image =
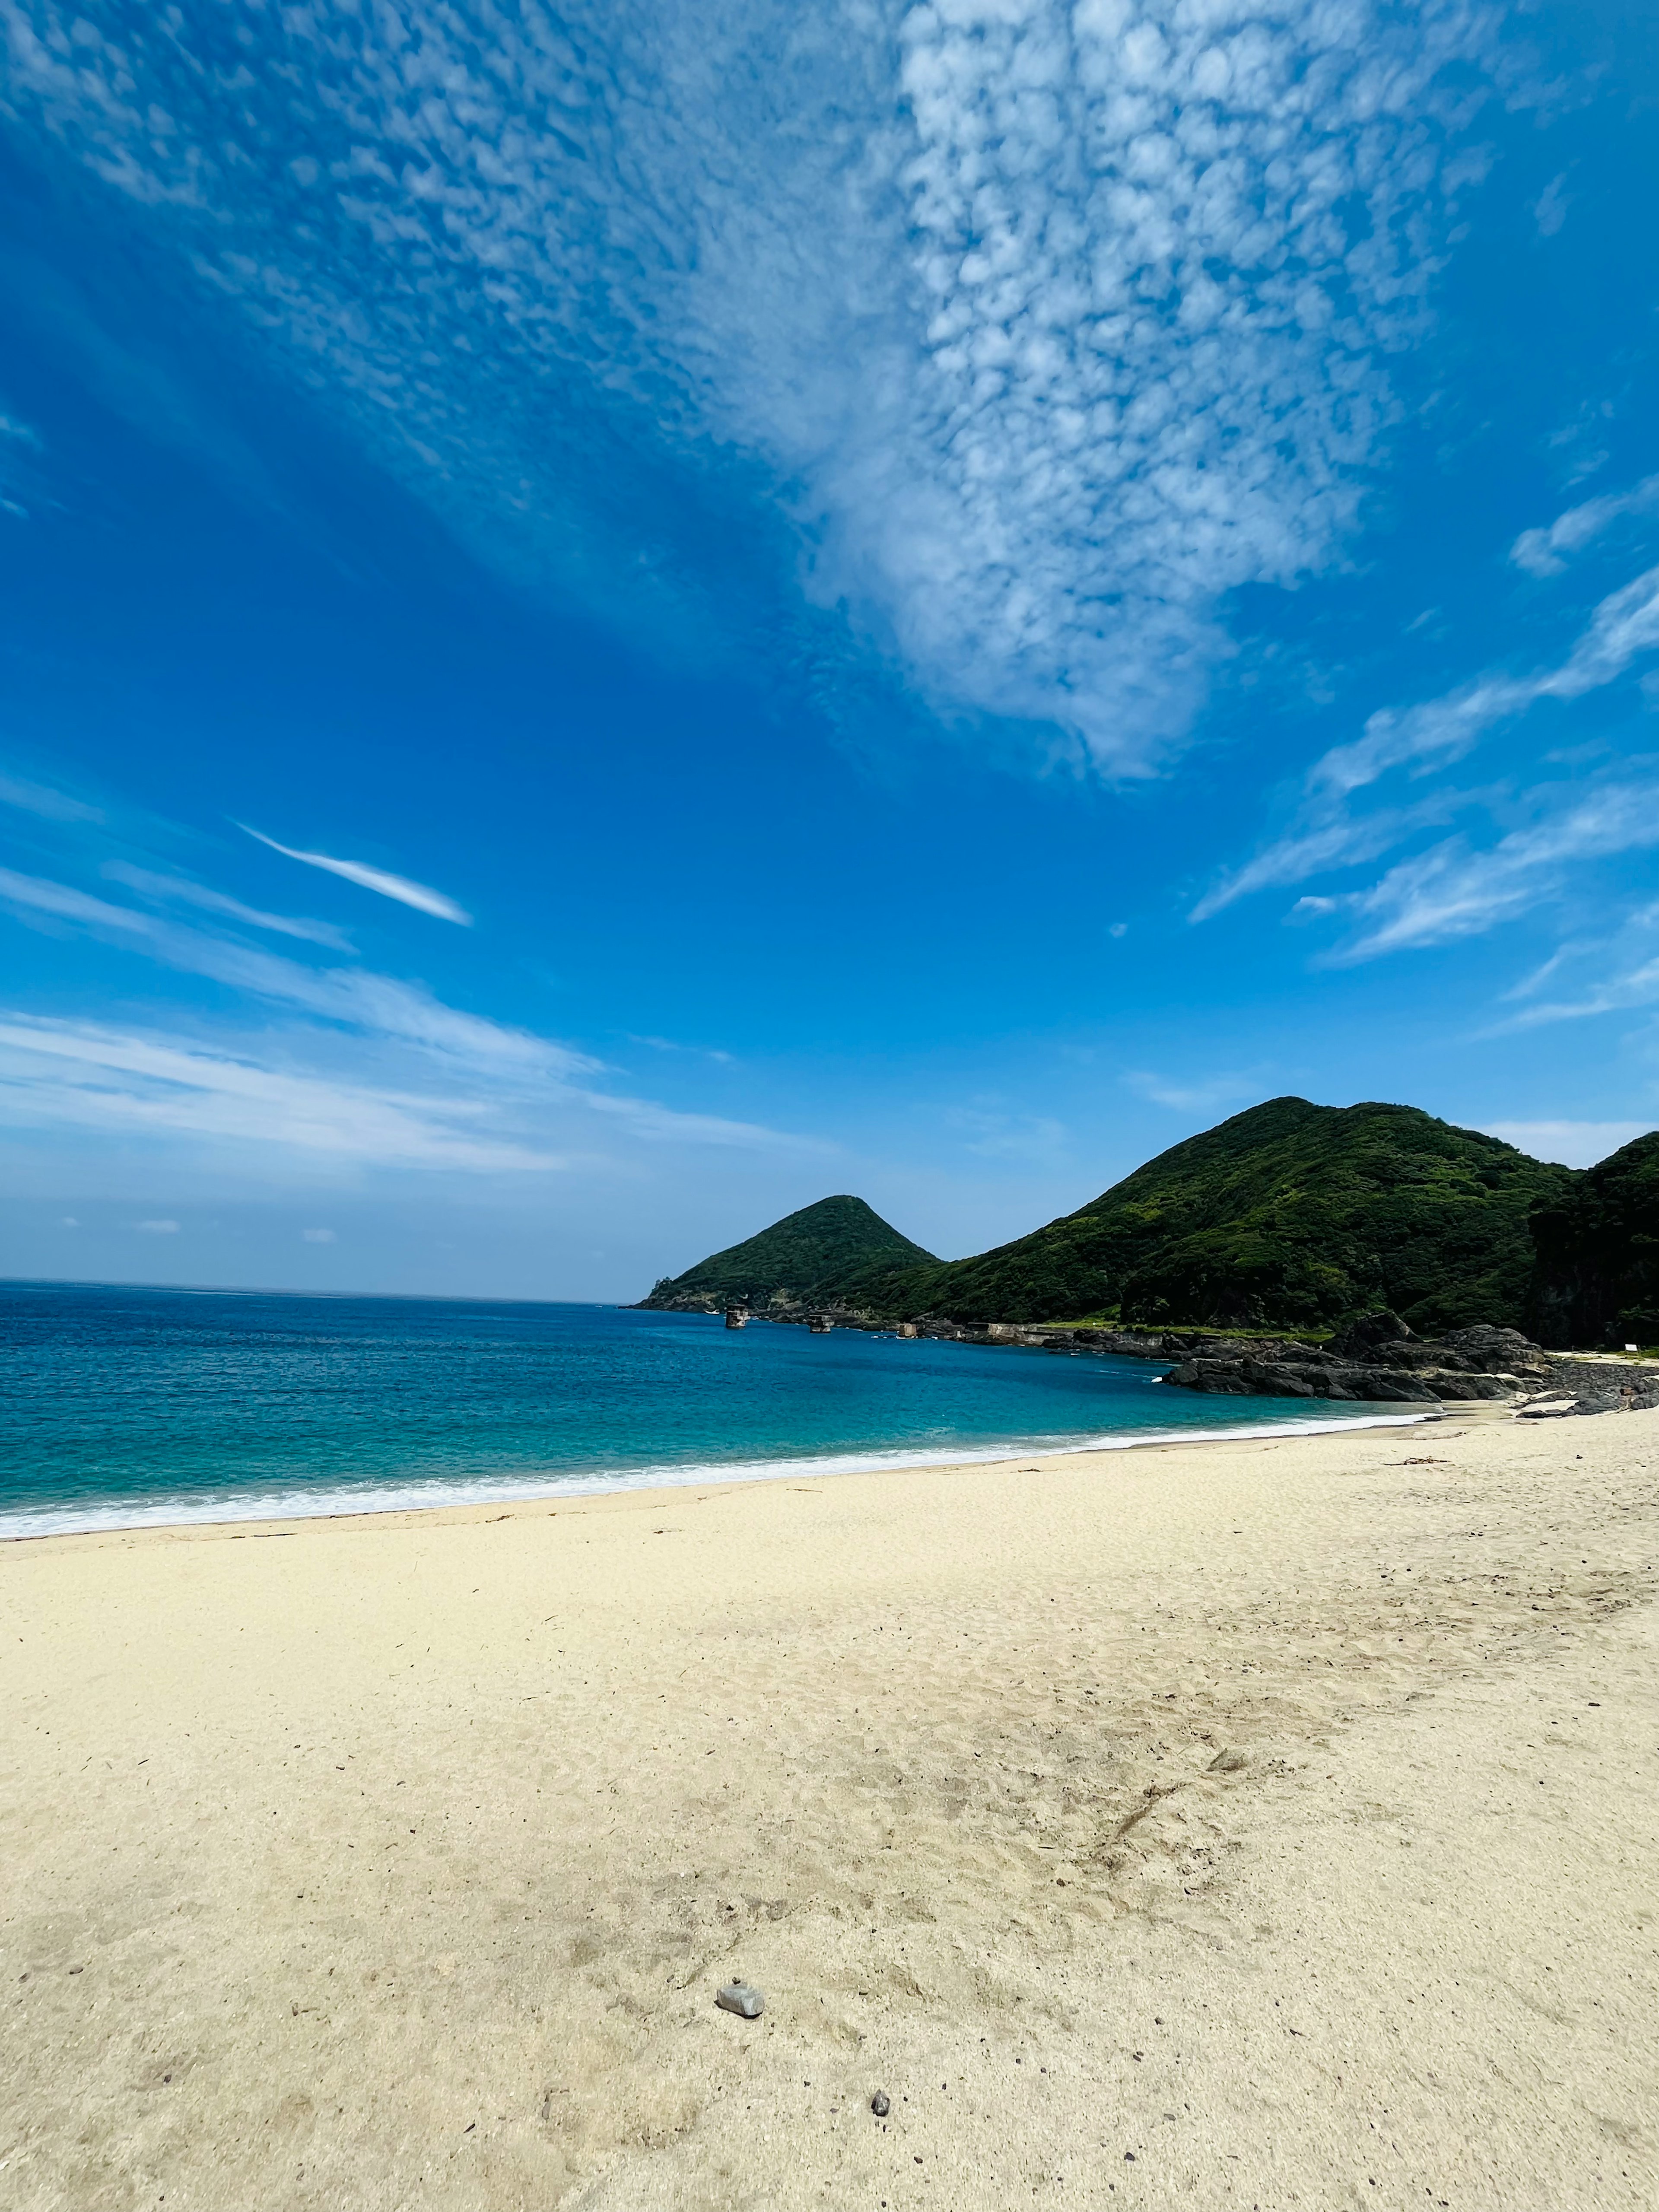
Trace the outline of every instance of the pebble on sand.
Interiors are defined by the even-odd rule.
[[[878,2091],[872,2097],[870,2109],[877,2118],[886,2118],[890,2111],[890,2100],[884,2092]]]
[[[764,1999],[761,1991],[740,1980],[734,1980],[720,1988],[715,2000],[717,2006],[746,2020],[760,2016],[764,2008]]]
[[[1209,1763],[1208,1771],[1212,1772],[1230,1773],[1242,1770],[1247,1763],[1245,1754],[1235,1748],[1219,1751]]]

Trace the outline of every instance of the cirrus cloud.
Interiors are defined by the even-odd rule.
[[[332,874],[428,915],[471,927],[473,918],[453,899],[433,888],[369,865],[314,852],[291,848],[246,824],[238,824],[247,835],[286,858]]]
[[[52,1060],[53,1071],[11,1075],[7,1099],[14,1115],[28,1121],[149,1127],[276,1142],[385,1162],[485,1169],[562,1166],[567,1151],[550,1151],[544,1133],[550,1116],[573,1114],[644,1142],[820,1152],[834,1149],[818,1139],[605,1090],[591,1079],[608,1073],[603,1062],[568,1045],[448,1006],[421,985],[359,967],[314,968],[207,929],[198,929],[106,901],[60,882],[0,867],[0,906],[33,926],[120,945],[174,971],[205,977],[252,999],[313,1019],[276,1059],[252,1049],[204,1050],[179,1037],[123,1039],[81,1024],[44,1022],[10,1036],[11,1048]],[[418,1081],[392,1090],[380,1082],[341,1082],[294,1065],[295,1058],[337,1056],[343,1047],[377,1060],[401,1052]],[[109,1084],[103,1071],[119,1067],[148,1080],[137,1087]],[[63,1064],[99,1067],[96,1079],[70,1080]],[[494,1123],[501,1133],[475,1138],[472,1127]],[[453,1087],[434,1091],[432,1069]]]
[[[106,1025],[15,1016],[0,1019],[0,1114],[13,1123],[76,1127],[128,1134],[174,1135],[241,1147],[269,1145],[367,1164],[497,1172],[556,1170],[567,1164],[562,1156],[495,1133],[488,1102],[475,1097],[406,1092],[302,1073],[253,1056]],[[178,1223],[145,1222],[137,1226],[158,1232],[177,1231]]]
[[[1192,908],[1190,921],[1203,922],[1246,896],[1376,860],[1422,830],[1499,797],[1536,817],[1482,850],[1464,836],[1448,837],[1389,868],[1369,890],[1304,896],[1293,912],[1302,919],[1342,914],[1359,918],[1361,932],[1331,958],[1344,962],[1477,934],[1553,891],[1567,866],[1659,843],[1659,789],[1646,777],[1607,775],[1590,788],[1540,779],[1518,803],[1512,794],[1432,787],[1414,799],[1377,805],[1369,800],[1372,788],[1401,772],[1416,781],[1469,754],[1492,732],[1548,700],[1568,705],[1615,683],[1659,647],[1659,567],[1651,567],[1607,594],[1594,607],[1565,658],[1522,677],[1493,672],[1413,708],[1374,713],[1360,738],[1328,750],[1307,773],[1290,824],[1248,861],[1222,878]]]

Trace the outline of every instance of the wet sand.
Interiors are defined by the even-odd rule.
[[[0,1547],[0,1650],[4,1651],[0,2200],[32,2212],[137,2208],[607,2208],[1103,2207],[1638,2208],[1659,2201],[1659,1415],[1534,1424],[1452,1418],[1431,1426],[342,1520],[52,1539]],[[747,2024],[712,2002],[733,1973],[761,1985],[768,2009]]]

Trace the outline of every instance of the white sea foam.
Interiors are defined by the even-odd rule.
[[[1049,1437],[976,1449],[914,1449],[732,1462],[662,1465],[560,1476],[550,1473],[345,1483],[179,1494],[157,1499],[62,1504],[0,1513],[0,1541],[176,1526],[300,1520],[608,1494],[659,1488],[819,1477],[916,1467],[988,1463],[1016,1458],[1059,1456],[1152,1445],[1267,1438],[1415,1425],[1437,1414],[1413,1412],[1329,1419],[1128,1431],[1065,1438]]]

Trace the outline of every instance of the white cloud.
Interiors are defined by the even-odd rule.
[[[155,939],[162,927],[148,917],[47,879],[0,867],[0,900],[25,913],[46,915],[56,920],[106,932]]]
[[[1354,799],[1396,769],[1419,775],[1466,755],[1493,728],[1543,700],[1572,701],[1618,679],[1642,656],[1659,647],[1659,567],[1654,567],[1602,599],[1564,661],[1522,678],[1489,674],[1438,698],[1401,711],[1382,710],[1369,718],[1363,738],[1327,751],[1305,777],[1299,810],[1286,830],[1197,902],[1189,919],[1206,921],[1243,896],[1376,858],[1420,829],[1482,801],[1483,793],[1440,789],[1406,804],[1355,811]],[[1334,902],[1395,918],[1353,947],[1355,957],[1487,927],[1524,899],[1523,882],[1546,865],[1653,842],[1640,827],[1654,796],[1646,787],[1626,785],[1595,794],[1538,828],[1515,833],[1487,854],[1471,854],[1463,840],[1449,840],[1392,870],[1371,891]],[[1615,816],[1625,803],[1638,811],[1636,823],[1620,826]],[[1534,793],[1534,805],[1548,805],[1551,793]]]
[[[337,1241],[336,1231],[330,1227],[307,1228],[301,1231],[302,1241],[318,1244],[331,1244]]]
[[[180,1224],[176,1219],[166,1218],[152,1218],[138,1222],[133,1225],[139,1231],[155,1234],[169,1235],[180,1233]]]
[[[99,823],[104,819],[100,811],[54,789],[12,775],[0,774],[0,803],[52,821]]]
[[[1500,11],[1468,0],[1428,0],[1401,12],[1375,0],[826,0],[781,9],[767,0],[574,0],[556,16],[455,0],[379,10],[248,12],[243,67],[185,70],[168,12],[7,0],[13,114],[128,198],[374,453],[489,561],[691,651],[725,619],[726,593],[701,592],[659,498],[660,545],[611,522],[617,470],[669,465],[684,485],[765,483],[796,531],[801,577],[947,709],[1056,721],[1080,756],[1135,774],[1187,723],[1226,643],[1217,604],[1242,583],[1294,581],[1337,553],[1392,416],[1387,358],[1419,336],[1457,189],[1479,167],[1464,148]]]
[[[55,1072],[12,1079],[12,1109],[83,1124],[152,1126],[228,1139],[248,1138],[398,1164],[486,1169],[562,1165],[544,1134],[550,1115],[596,1116],[644,1142],[828,1152],[821,1140],[599,1089],[585,1079],[605,1073],[604,1063],[567,1045],[449,1007],[420,986],[361,968],[318,968],[94,896],[58,882],[0,868],[0,902],[39,925],[115,942],[173,969],[207,977],[255,998],[327,1020],[378,1059],[387,1048],[415,1048],[416,1084],[398,1089],[302,1075],[241,1052],[204,1053],[191,1042],[130,1041],[119,1048],[138,1058],[108,1062],[146,1080],[124,1088],[66,1075],[58,1062],[100,1065],[98,1052],[116,1050],[119,1039],[71,1024],[36,1025],[33,1054],[55,1057]],[[341,1036],[313,1029],[306,1048],[314,1058],[341,1048]],[[477,1139],[454,1127],[506,1120],[512,1132]],[[434,1069],[454,1089],[441,1097],[428,1089]]]
[[[1362,923],[1361,934],[1332,958],[1351,963],[1403,948],[1425,946],[1483,933],[1502,920],[1530,908],[1553,890],[1566,864],[1659,845],[1659,784],[1608,784],[1575,803],[1559,790],[1533,794],[1547,809],[1543,821],[1511,833],[1488,851],[1472,851],[1463,838],[1450,839],[1389,870],[1374,887],[1338,902]]]
[[[1655,1127],[1653,1121],[1504,1121],[1480,1125],[1486,1132],[1535,1157],[1577,1168],[1589,1167]]]
[[[598,1114],[622,1121],[634,1134],[651,1139],[685,1141],[745,1148],[758,1146],[829,1152],[836,1148],[825,1140],[773,1131],[760,1126],[720,1117],[671,1109],[654,1102],[584,1088],[572,1089],[568,1095]]]
[[[755,1148],[831,1149],[753,1125],[675,1111],[652,1103],[566,1085],[502,1086],[486,1079],[465,1090],[404,1089],[316,1073],[291,1065],[295,1042],[257,1041],[236,1051],[149,1032],[15,1014],[0,1019],[0,1116],[20,1124],[178,1135],[230,1145],[276,1146],[374,1167],[444,1169],[486,1173],[556,1170],[574,1164],[568,1151],[550,1149],[544,1132],[550,1114],[596,1113],[645,1140]]]
[[[1522,1010],[1497,1025],[1503,1029],[1536,1029],[1547,1022],[1581,1022],[1600,1013],[1626,1013],[1659,1000],[1659,957],[1652,950],[1652,934],[1659,922],[1659,906],[1629,915],[1625,926],[1590,942],[1566,945],[1508,995],[1511,1002],[1520,1000]],[[1570,998],[1539,998],[1545,983],[1574,989]]]
[[[272,1145],[377,1165],[494,1171],[549,1170],[567,1164],[556,1153],[490,1132],[501,1112],[481,1097],[407,1093],[301,1073],[253,1056],[204,1048],[178,1040],[100,1025],[14,1016],[0,1020],[0,1113],[15,1122],[185,1137],[234,1145]]]
[[[1533,204],[1533,213],[1540,234],[1545,237],[1555,236],[1564,225],[1571,199],[1565,190],[1566,173],[1561,173],[1550,181]]]
[[[348,952],[354,951],[350,939],[336,927],[319,921],[275,915],[249,907],[233,897],[186,878],[162,874],[117,860],[104,863],[101,875],[157,902],[188,904],[255,928]]]
[[[246,824],[238,824],[246,833],[284,857],[336,875],[380,895],[434,916],[471,927],[472,917],[453,899],[434,889],[367,864],[338,859],[323,854],[290,848]]]
[[[38,453],[42,443],[38,431],[13,414],[0,412],[0,511],[26,520],[29,511],[18,495],[28,492],[32,473],[21,456]]]
[[[1540,1001],[1501,1025],[1506,1028],[1524,1028],[1638,1009],[1659,1001],[1659,957],[1613,975],[1605,975],[1588,983],[1576,999]]]
[[[1066,1157],[1069,1147],[1069,1133],[1065,1124],[1054,1117],[1008,1113],[992,1106],[950,1108],[945,1116],[948,1127],[963,1133],[963,1149],[972,1156],[988,1158],[1010,1158],[1052,1166]]]
[[[1304,804],[1295,826],[1204,896],[1193,908],[1188,919],[1195,923],[1206,921],[1241,898],[1264,889],[1297,884],[1326,870],[1352,866],[1379,857],[1421,828],[1443,824],[1451,816],[1479,800],[1479,795],[1439,790],[1407,805],[1378,809],[1358,817],[1320,797]]]
[[[1603,935],[1569,939],[1505,994],[1506,1001],[1520,1010],[1495,1024],[1493,1033],[1638,1009],[1659,1000],[1659,958],[1654,946],[1659,933],[1659,901],[1632,909]],[[1545,997],[1547,986],[1555,995]]]
[[[686,1045],[673,1040],[653,1035],[628,1032],[628,1041],[664,1053],[689,1053],[723,1065],[732,1065],[735,1057],[729,1052],[722,1049]]]
[[[1167,1078],[1151,1071],[1132,1071],[1122,1078],[1127,1086],[1151,1101],[1184,1114],[1209,1114],[1248,1099],[1261,1098],[1267,1085],[1261,1071],[1223,1073],[1199,1079]]]
[[[599,1071],[602,1063],[582,1053],[447,1006],[420,986],[362,969],[313,969],[267,951],[102,900],[54,881],[0,868],[0,904],[126,945],[175,969],[203,975],[273,1002],[301,1008],[334,1021],[413,1042],[435,1053],[538,1070],[556,1077]]]
[[[1595,498],[1565,511],[1551,525],[1523,531],[1510,550],[1510,561],[1540,579],[1563,573],[1571,559],[1625,516],[1659,513],[1659,474],[1644,478],[1628,492]]]

